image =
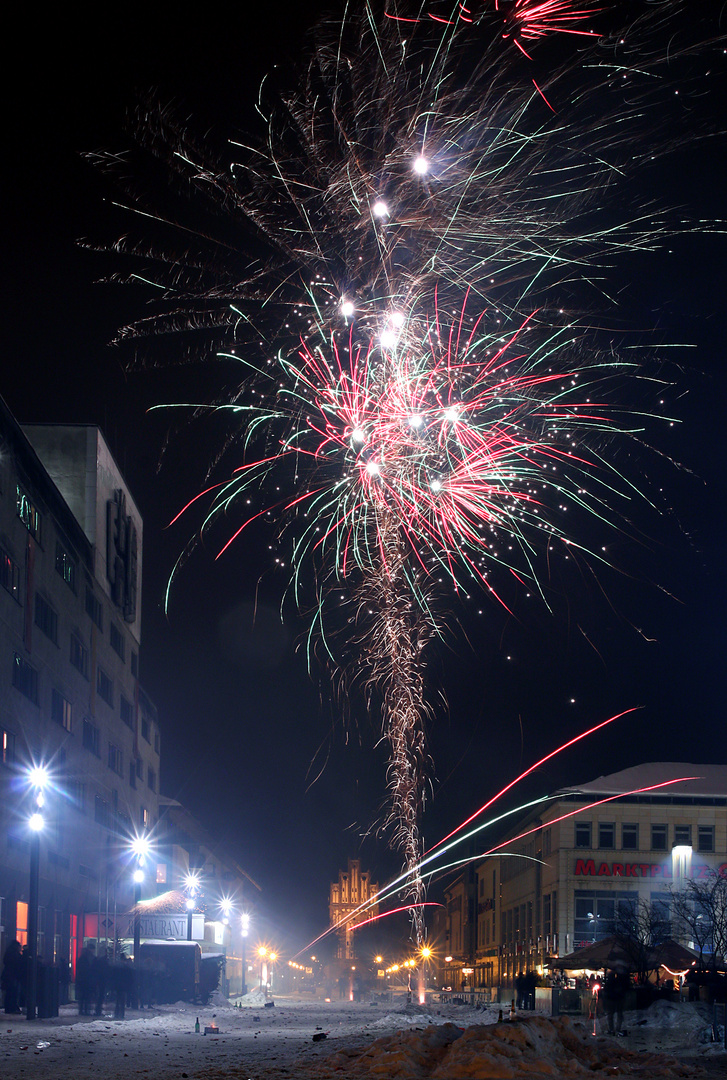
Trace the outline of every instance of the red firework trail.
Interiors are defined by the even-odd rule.
[[[419,903],[403,905],[394,909],[379,914],[354,925],[348,928],[351,930],[356,930],[371,923],[397,913],[408,912],[415,908],[422,908],[430,906],[440,907],[444,907],[443,904],[435,902],[423,902]]]
[[[522,780],[546,762],[561,752],[567,749],[598,730],[631,713],[637,711],[639,707],[633,707],[619,713],[592,727],[558,747],[531,766],[503,788],[479,809],[431,848],[424,852],[424,856],[446,843],[449,839],[456,835]]]

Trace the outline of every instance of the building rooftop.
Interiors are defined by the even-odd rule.
[[[665,785],[653,793],[656,795],[696,798],[727,798],[727,765],[697,764],[678,762],[649,762],[581,784],[561,789],[556,794],[610,795],[627,793],[657,785]],[[679,780],[678,783],[666,784],[672,780]]]

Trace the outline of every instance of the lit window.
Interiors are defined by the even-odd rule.
[[[167,881],[167,865],[164,863],[158,863],[156,870],[156,884],[165,884]]]
[[[41,516],[18,484],[16,488],[16,501],[17,515],[23,523],[31,535],[40,543],[41,539]]]
[[[5,765],[9,765],[14,761],[15,755],[15,737],[13,733],[6,730],[0,727],[0,762]]]
[[[51,718],[69,733],[72,731],[72,704],[58,691],[53,687],[51,701]]]
[[[77,569],[76,562],[63,545],[57,540],[56,547],[56,554],[55,565],[57,571],[73,591],[77,592]]]
[[[20,571],[19,567],[5,550],[0,547],[0,585],[15,599],[20,602]]]
[[[17,901],[16,906],[16,938],[22,946],[27,945],[28,929],[28,902]]]

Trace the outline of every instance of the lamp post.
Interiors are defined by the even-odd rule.
[[[29,900],[28,917],[28,965],[26,995],[26,1015],[28,1020],[34,1020],[37,1015],[37,964],[38,912],[40,849],[40,834],[45,824],[42,812],[44,804],[44,789],[48,782],[48,774],[44,766],[40,765],[29,770],[28,779],[33,791],[33,811],[28,821],[30,833]]]
[[[241,915],[241,940],[242,968],[241,995],[245,996],[247,992],[246,981],[246,940],[249,934],[250,916],[247,912]]]
[[[264,993],[264,996],[267,997],[267,974],[265,962],[265,959],[267,955],[267,948],[263,946],[258,948],[258,954],[261,960],[260,969],[260,986]]]
[[[131,844],[131,849],[135,857],[136,863],[133,874],[134,890],[134,966],[135,972],[133,1002],[134,1008],[139,1009],[139,992],[141,971],[140,966],[140,926],[141,914],[140,910],[141,886],[144,880],[143,864],[149,852],[150,843],[148,838],[143,833],[135,837]]]
[[[193,913],[196,906],[196,897],[200,882],[199,873],[191,870],[186,874],[184,882],[188,895],[185,906],[187,911],[187,940],[192,941],[193,917]]]

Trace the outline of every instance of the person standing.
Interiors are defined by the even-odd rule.
[[[106,996],[109,973],[109,962],[106,947],[102,947],[99,952],[96,958],[93,970],[96,989],[96,999],[95,1016],[101,1016],[103,1012],[103,1006]]]
[[[602,994],[607,1016],[608,1034],[615,1035],[622,1035],[624,1001],[628,990],[631,985],[629,975],[625,972],[614,969],[607,972],[604,982]]]
[[[23,968],[20,943],[15,939],[10,942],[3,958],[3,968],[0,977],[0,987],[3,993],[4,1008],[5,1014],[16,1014],[21,1012],[20,1005],[20,996]]]
[[[83,947],[78,957],[76,968],[76,979],[75,988],[79,1015],[90,1015],[90,1009],[94,986],[95,945],[93,941],[88,941]]]

